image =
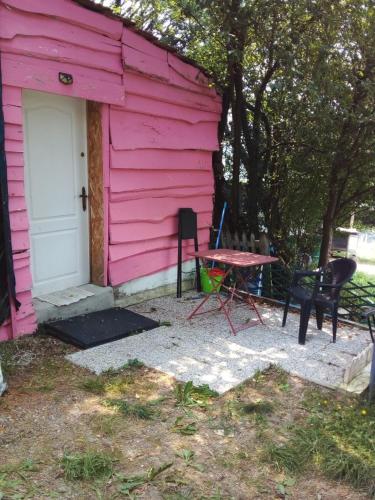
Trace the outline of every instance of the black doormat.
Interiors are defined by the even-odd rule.
[[[64,320],[56,321],[45,325],[47,332],[63,341],[85,349],[116,340],[147,330],[153,329],[159,326],[158,322],[128,310],[121,308],[111,308],[104,310],[85,314]]]

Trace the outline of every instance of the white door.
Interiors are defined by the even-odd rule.
[[[83,100],[35,92],[24,92],[25,170],[26,198],[29,212],[31,247],[31,264],[33,283],[33,297],[74,286],[88,283],[90,278],[89,247],[88,208],[83,209],[82,187],[88,192],[86,152],[87,148],[86,133],[86,104]]]

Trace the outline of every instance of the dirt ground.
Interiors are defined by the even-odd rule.
[[[276,470],[264,460],[264,449],[269,441],[281,440],[291,423],[305,419],[307,410],[301,403],[307,392],[315,390],[312,385],[287,375],[274,368],[262,373],[221,397],[211,398],[201,406],[178,405],[176,399],[176,381],[169,376],[144,367],[130,367],[118,373],[111,373],[98,377],[67,362],[63,356],[75,349],[43,334],[0,345],[9,386],[9,392],[0,399],[0,499],[38,498],[107,499],[127,497],[149,499],[272,499],[277,498],[331,500],[367,498],[365,493],[309,472],[292,478]],[[109,455],[113,460],[113,473],[105,477],[74,481],[66,478],[62,464],[63,454],[84,453],[88,451]],[[122,413],[119,407],[108,402],[125,401],[131,405],[149,405],[153,413],[149,420]],[[265,413],[251,412],[251,404],[261,401],[265,403]],[[124,488],[134,476],[143,478],[138,487]],[[146,472],[152,467],[157,470],[161,465],[167,468],[154,477]],[[335,398],[341,396],[322,390],[324,397]]]

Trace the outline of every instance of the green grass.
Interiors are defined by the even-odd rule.
[[[364,258],[360,258],[359,261],[360,264],[366,264],[375,265],[375,259]]]
[[[357,271],[350,282],[343,287],[341,294],[341,306],[345,309],[348,301],[350,305],[349,308],[352,313],[350,319],[361,322],[363,319],[361,315],[364,305],[371,305],[375,303],[375,276],[366,274],[362,272]],[[353,288],[353,285],[366,286],[367,288],[360,290]],[[369,283],[372,285],[369,288]]]
[[[94,378],[89,378],[83,381],[80,385],[81,388],[88,392],[95,394],[102,394],[104,393],[106,389],[106,385],[104,380],[100,377],[92,377]]]
[[[370,284],[368,283],[374,284],[374,286],[370,287],[368,290],[370,293],[375,294],[375,276],[364,273],[365,272],[356,271],[351,281],[355,283],[356,285],[363,286]]]
[[[121,413],[129,417],[133,417],[145,420],[151,420],[155,415],[155,411],[151,404],[131,404],[124,400],[120,399],[107,399],[105,402],[105,406],[117,409]]]
[[[113,471],[113,466],[114,458],[107,454],[99,452],[88,451],[83,453],[65,453],[62,459],[61,463],[64,473],[64,477],[68,480],[84,480],[106,478],[112,477]]]
[[[107,394],[116,395],[121,395],[128,391],[130,385],[134,382],[132,374],[126,374],[115,373],[100,375],[96,377],[91,377],[84,380],[79,386],[82,389],[90,393],[97,395]]]
[[[240,410],[240,412],[244,415],[254,414],[261,415],[269,414],[273,412],[273,405],[271,402],[264,400],[258,400],[258,401],[247,403],[242,404]]]
[[[302,472],[312,467],[329,478],[339,481],[343,480],[358,488],[366,489],[370,495],[375,495],[375,407],[367,407],[359,402],[340,404],[335,401],[324,399],[315,393],[310,395],[309,400],[305,401],[305,407],[309,410],[309,415],[305,422],[293,425],[290,430],[289,438],[286,443],[282,445],[271,443],[266,450],[265,455],[266,460],[272,463],[277,469],[292,473]]]
[[[91,420],[91,426],[95,433],[109,437],[114,435],[123,424],[123,418],[119,415],[107,415],[100,414],[92,416],[94,417]]]
[[[15,342],[10,341],[8,342],[4,342],[0,343],[0,359],[3,376],[13,374],[16,368],[14,361],[14,356],[17,351],[16,344]]]

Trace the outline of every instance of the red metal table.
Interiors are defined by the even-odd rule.
[[[278,261],[278,258],[248,252],[226,249],[217,249],[190,253],[189,255],[200,258],[207,268],[209,263],[220,263],[226,267],[222,281],[218,283],[210,279],[213,290],[211,294],[207,294],[201,302],[188,317],[189,320],[195,316],[214,311],[223,311],[234,336],[239,331],[248,328],[257,324],[263,324],[263,321],[256,307],[255,302],[248,290],[246,279],[238,270],[241,269],[261,266]],[[255,312],[257,318],[250,323],[248,322],[235,327],[230,315],[230,306],[235,298],[247,304],[249,308]],[[219,303],[219,308],[200,311],[204,304],[208,301],[211,296],[216,296]],[[235,276],[235,281],[233,286],[228,286],[224,284],[225,278],[233,272]],[[228,296],[224,300],[220,293],[221,288],[228,292]],[[243,286],[244,290],[240,289],[236,283]]]

